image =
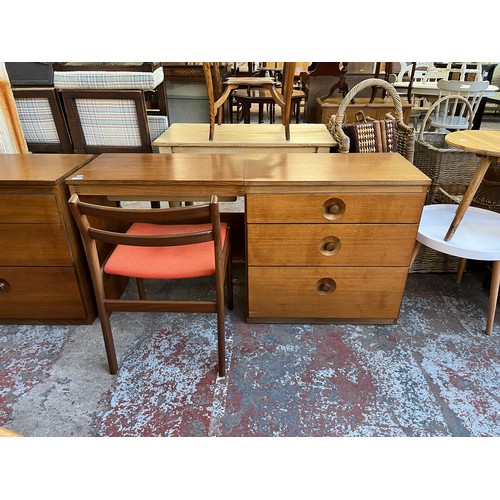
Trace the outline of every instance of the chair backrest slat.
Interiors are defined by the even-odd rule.
[[[108,243],[132,246],[157,247],[160,246],[176,246],[201,243],[211,241],[215,238],[212,230],[207,230],[184,234],[162,235],[132,235],[98,229],[90,227],[88,233],[92,239]]]
[[[79,200],[78,205],[80,213],[88,216],[117,221],[139,222],[160,224],[182,224],[186,223],[199,224],[211,221],[211,210],[209,204],[198,205],[179,208],[161,209],[135,209],[119,208],[90,204]]]

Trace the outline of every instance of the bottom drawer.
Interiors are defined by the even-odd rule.
[[[248,267],[248,320],[259,319],[270,321],[284,319],[304,319],[315,320],[329,319],[350,320],[362,322],[393,323],[397,320],[408,272],[408,268],[386,267],[370,267],[366,268],[346,267],[325,268],[313,267]]]
[[[31,319],[35,320],[50,319],[58,320],[65,319],[85,319],[85,313],[74,269],[70,267],[0,267],[0,320],[5,319],[12,320],[16,319],[23,320]]]

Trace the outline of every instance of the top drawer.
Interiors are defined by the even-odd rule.
[[[22,195],[12,194],[0,194],[0,223],[59,223],[60,219],[55,200],[54,194],[26,194]]]
[[[419,223],[426,193],[384,193],[378,194],[348,193],[328,194],[247,194],[246,207],[247,219],[248,223],[340,223],[387,223],[391,222],[406,223]]]

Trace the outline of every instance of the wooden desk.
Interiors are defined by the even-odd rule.
[[[169,194],[180,195],[200,194],[235,195],[245,196],[246,207],[247,279],[247,322],[310,322],[395,323],[398,316],[419,221],[430,179],[399,154],[254,154],[250,155],[102,154],[66,181],[71,191],[83,196],[150,196],[154,199],[168,198]]]
[[[228,153],[237,154],[260,153],[328,153],[331,147],[335,147],[337,144],[324,124],[290,124],[290,141],[285,140],[282,124],[228,124],[216,125],[216,130],[213,141],[209,141],[209,124],[174,123],[153,142],[153,146],[158,146],[161,153]]]
[[[2,246],[0,253],[0,323],[35,324],[54,323],[91,324],[96,316],[92,289],[79,236],[76,231],[67,203],[69,192],[63,180],[73,174],[83,165],[92,159],[93,155],[61,154],[25,154],[21,155],[0,155],[0,239]]]

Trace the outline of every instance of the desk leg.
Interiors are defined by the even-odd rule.
[[[471,182],[458,207],[454,218],[444,238],[445,241],[450,240],[464,216],[484,176],[490,165],[491,161],[495,159],[485,156],[482,158],[477,170]]]

